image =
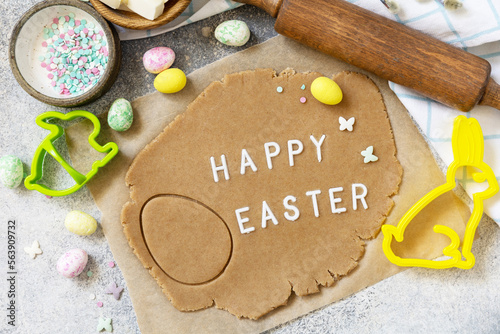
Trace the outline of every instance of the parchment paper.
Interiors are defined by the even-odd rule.
[[[381,245],[382,234],[367,243],[366,253],[355,270],[332,287],[322,288],[320,293],[304,297],[292,296],[288,304],[257,320],[238,319],[226,311],[213,308],[189,313],[179,311],[173,307],[154,280],[133,253],[123,233],[120,218],[122,206],[129,198],[129,192],[124,180],[126,172],[135,155],[161,132],[165,126],[186,109],[187,105],[213,81],[222,79],[225,74],[258,68],[272,68],[279,72],[289,67],[299,72],[318,71],[329,77],[343,70],[351,70],[369,75],[379,87],[384,97],[393,130],[398,151],[397,157],[404,168],[403,179],[398,196],[394,196],[395,205],[386,223],[395,225],[401,217],[415,202],[432,189],[445,182],[444,178],[425,142],[412,122],[403,106],[389,88],[387,82],[368,73],[285,38],[278,36],[264,43],[209,65],[190,74],[186,88],[179,93],[170,95],[155,93],[133,101],[134,123],[131,129],[123,133],[116,132],[108,128],[105,118],[101,122],[103,127],[98,141],[102,143],[111,140],[118,144],[121,152],[87,185],[103,215],[101,223],[115,259],[124,275],[142,333],[252,333],[266,330],[347,296],[403,270],[389,262],[383,254]],[[453,228],[462,235],[470,210],[452,193],[447,193],[416,217],[421,228],[409,231],[405,238],[412,241],[399,246],[399,255],[415,253],[431,258],[441,255],[441,251],[449,242],[445,237],[432,233],[432,226],[439,223]],[[85,140],[92,127],[88,122],[82,122],[67,129],[66,136],[69,152],[77,171],[86,171],[95,157]]]

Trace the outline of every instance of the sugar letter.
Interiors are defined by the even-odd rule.
[[[335,192],[342,192],[344,188],[340,187],[336,187],[338,188],[330,188],[329,190],[329,194],[331,206],[332,213],[341,213],[346,212],[346,208],[336,208],[336,203],[339,203],[343,200],[340,198],[335,198],[334,195]]]
[[[275,216],[266,202],[267,201],[263,201],[262,206],[262,228],[266,228],[267,226],[267,221],[270,220],[272,221],[274,225],[278,225],[278,222]]]
[[[317,200],[317,195],[321,193],[321,191],[319,190],[315,190],[306,192],[307,197],[308,196],[311,196],[312,200],[314,213],[315,217],[319,217],[319,210]]]
[[[298,219],[300,215],[300,213],[297,207],[293,205],[290,204],[290,202],[296,203],[296,199],[295,197],[290,195],[290,196],[285,197],[283,201],[283,206],[284,204],[285,209],[293,211],[293,215],[291,215],[287,212],[284,213],[284,217],[289,221],[294,221]]]
[[[357,200],[360,199],[365,210],[368,208],[365,198],[367,194],[367,189],[365,185],[363,184],[357,183],[359,184],[352,184],[352,194],[353,206],[353,210],[357,210]],[[363,193],[358,195],[356,189],[359,188],[363,189]]]
[[[246,171],[246,167],[250,167],[254,173],[255,172],[257,171],[257,168],[249,154],[246,149],[242,149],[241,160],[241,169],[240,171],[241,175],[244,175]]]
[[[326,135],[324,135],[323,134],[318,143],[313,135],[311,135],[310,138],[313,143],[316,146],[317,152],[318,163],[322,161],[322,156],[321,147],[326,137]]]
[[[242,218],[241,215],[242,212],[246,212],[249,211],[249,207],[245,207],[235,210],[235,212],[237,220],[240,230],[241,234],[246,234],[251,232],[255,230],[255,227],[244,228],[243,225],[245,223],[249,221],[249,218],[247,217]]]
[[[273,168],[271,157],[276,157],[280,152],[280,145],[275,142],[269,142],[264,144],[265,152],[268,168],[271,169]],[[270,152],[270,146],[272,146],[275,148],[274,152]]]
[[[294,166],[294,155],[296,155],[300,154],[303,150],[303,143],[299,140],[294,140],[289,140],[288,143],[289,166]],[[293,145],[297,145],[297,149],[295,150],[293,149]]]
[[[211,157],[210,160],[212,168],[214,180],[216,182],[219,182],[218,171],[222,171],[224,172],[224,176],[226,180],[229,180],[229,173],[225,155],[221,155],[221,159],[222,165],[220,166],[216,166],[214,157]]]

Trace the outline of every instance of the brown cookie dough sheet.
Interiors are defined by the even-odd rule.
[[[119,144],[120,154],[87,185],[103,215],[102,226],[114,256],[124,275],[134,306],[140,328],[143,333],[245,333],[258,332],[268,329],[349,295],[396,273],[403,269],[389,263],[383,254],[381,245],[382,233],[374,240],[367,242],[366,251],[357,268],[346,277],[328,288],[321,288],[319,293],[305,297],[292,296],[286,306],[281,307],[256,321],[237,318],[227,312],[213,308],[194,312],[181,312],[175,309],[132,251],[123,232],[120,217],[122,207],[129,199],[129,191],[125,183],[125,175],[134,157],[152,140],[208,86],[211,82],[221,80],[226,74],[259,68],[272,68],[278,72],[290,67],[299,72],[316,71],[330,77],[344,69],[364,73],[353,67],[279,36],[267,42],[207,66],[189,75],[188,85],[182,92],[174,95],[152,94],[133,101],[135,121],[131,129],[124,133],[113,132],[104,125],[99,141],[112,140]],[[394,225],[409,207],[431,189],[445,181],[426,144],[401,104],[390,90],[386,82],[369,74],[375,82],[383,95],[393,130],[397,149],[397,157],[404,169],[403,178],[398,195],[394,196],[395,205],[386,222]],[[463,232],[468,209],[455,195],[447,194],[416,218],[422,222],[423,229],[410,231],[405,237],[409,242],[404,245],[398,245],[402,254],[418,251],[429,257],[438,256],[448,240],[431,232],[432,225],[439,223]],[[67,141],[71,157],[77,169],[84,170],[93,157],[81,139],[89,131],[87,123],[81,123],[67,130]]]
[[[364,253],[364,242],[375,237],[393,205],[390,197],[396,193],[401,179],[402,169],[395,157],[396,149],[383,99],[376,85],[367,77],[359,73],[343,71],[333,77],[343,91],[343,102],[333,107],[318,102],[307,89],[320,72],[294,73],[291,69],[277,75],[271,68],[228,74],[220,81],[212,83],[201,95],[137,156],[127,174],[126,182],[131,185],[131,199],[123,208],[121,219],[127,237],[136,254],[164,290],[174,306],[182,311],[192,311],[214,306],[240,317],[256,319],[273,310],[286,304],[291,293],[301,296],[317,293],[320,286],[330,286],[356,268]],[[376,148],[377,162],[366,163],[360,153],[371,145]],[[340,131],[339,117],[357,119],[352,131]],[[221,160],[221,153],[228,168],[214,175],[210,161]],[[269,142],[281,148],[273,158],[266,159],[264,144]],[[240,168],[244,148],[255,170]],[[354,206],[356,187],[365,187],[366,196]],[[294,218],[282,203],[293,196]],[[331,208],[329,189],[336,190],[335,199],[340,201]],[[322,140],[318,150],[311,139]],[[245,222],[235,214],[241,208]],[[280,93],[275,90],[278,86],[284,90]],[[305,103],[300,102],[301,97],[307,98]],[[315,194],[313,206],[311,191]]]

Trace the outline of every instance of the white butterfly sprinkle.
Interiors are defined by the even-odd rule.
[[[369,146],[365,150],[361,152],[361,155],[364,156],[364,163],[368,163],[373,161],[373,162],[378,160],[378,157],[373,154],[373,146]]]
[[[347,129],[347,130],[352,132],[353,130],[353,126],[355,122],[355,118],[353,117],[352,117],[348,120],[342,117],[339,117],[340,131],[343,131]]]
[[[38,241],[36,240],[32,243],[31,247],[26,247],[24,248],[25,252],[29,254],[32,259],[33,259],[38,255],[42,254],[42,250],[41,249]]]

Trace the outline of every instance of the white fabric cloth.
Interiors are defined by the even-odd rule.
[[[145,38],[159,35],[178,28],[188,24],[193,23],[206,18],[228,10],[236,8],[242,5],[242,4],[227,0],[193,0],[181,15],[166,25],[154,29],[146,30],[133,30],[120,27],[115,25],[121,40],[131,40]]]

